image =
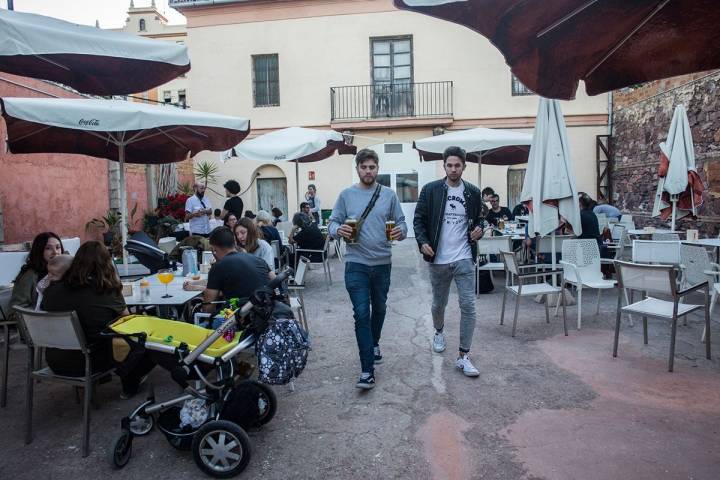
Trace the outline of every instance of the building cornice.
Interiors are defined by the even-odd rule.
[[[191,28],[248,23],[308,18],[345,15],[376,13],[397,11],[391,0],[254,0],[205,5],[197,5],[190,8],[172,4],[173,8],[182,12],[187,19],[187,27]]]

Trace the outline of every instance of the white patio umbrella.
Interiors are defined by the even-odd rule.
[[[231,156],[238,156],[248,159],[271,163],[281,161],[295,161],[296,193],[298,207],[300,203],[299,182],[299,163],[319,161],[330,157],[336,152],[340,154],[356,154],[357,147],[346,144],[343,135],[333,130],[321,130],[298,127],[292,127],[274,131],[243,142],[232,149]]]
[[[13,74],[55,81],[72,87],[81,92],[104,96],[129,94],[144,91],[167,82],[190,70],[190,63],[186,46],[174,42],[153,40],[127,33],[115,32],[71,23],[45,16],[0,9],[0,70]]]
[[[124,246],[127,240],[127,206],[124,167],[124,163],[159,164],[175,162],[189,158],[204,150],[223,151],[238,143],[250,132],[249,119],[207,113],[164,106],[156,106],[140,103],[115,100],[22,98],[0,98],[2,113],[7,125],[9,150],[13,153],[62,153],[81,154],[114,160],[120,162],[120,198],[122,217],[122,240]]]
[[[684,105],[678,105],[675,109],[666,141],[660,144],[661,155],[658,187],[656,193],[652,217],[660,217],[664,220],[671,216],[671,230],[675,231],[676,219],[689,215],[696,216],[698,207],[703,203],[702,193],[704,187],[696,170],[693,139]]]
[[[512,165],[526,163],[528,159],[528,151],[533,139],[531,134],[499,129],[494,129],[478,127],[471,129],[455,131],[439,135],[416,140],[413,144],[414,148],[419,151],[422,160],[437,160],[442,159],[442,154],[448,146],[457,146],[463,148],[468,154],[468,161],[478,163],[478,187],[482,188],[481,181],[482,164],[497,165]]]
[[[563,216],[572,227],[575,234],[579,236],[582,232],[577,191],[568,144],[566,128],[562,112],[558,101],[540,98],[538,113],[528,161],[528,165],[520,199],[523,202],[529,202],[529,219],[528,232],[544,236],[550,234],[554,237],[554,232],[560,225],[559,216]],[[552,262],[554,267],[556,255],[554,238],[552,242]]]

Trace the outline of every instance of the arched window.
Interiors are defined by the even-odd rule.
[[[140,19],[139,22],[139,31],[145,31],[146,29],[146,24],[145,19]]]

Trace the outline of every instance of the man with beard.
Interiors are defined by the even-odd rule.
[[[374,365],[382,363],[383,358],[378,346],[384,321],[391,274],[391,245],[386,236],[386,221],[395,222],[389,236],[393,240],[403,240],[407,235],[407,226],[398,198],[393,190],[377,183],[379,160],[377,153],[369,149],[363,149],[356,154],[356,169],[360,182],[342,191],[334,207],[330,218],[329,231],[335,238],[342,237],[348,241],[345,259],[345,285],[353,305],[356,337],[362,370],[356,388],[371,389],[375,386]],[[349,219],[355,219],[357,223],[355,236],[351,226],[345,223]]]
[[[189,222],[189,228],[191,235],[196,235],[208,237],[210,230],[210,224],[209,219],[213,212],[212,206],[209,199],[203,197],[206,189],[205,185],[197,182],[193,185],[195,194],[187,199],[185,207],[186,214],[185,221]]]
[[[429,262],[429,273],[433,294],[431,309],[435,331],[432,348],[435,353],[442,353],[446,347],[443,330],[445,309],[447,304],[450,286],[454,279],[457,289],[461,314],[459,352],[455,365],[468,377],[479,377],[479,372],[470,361],[469,355],[476,319],[474,283],[475,275],[476,241],[483,235],[482,224],[484,209],[480,189],[461,179],[466,166],[466,152],[458,147],[449,147],[443,152],[445,178],[426,184],[419,195],[414,217],[414,228],[418,245],[425,261]]]

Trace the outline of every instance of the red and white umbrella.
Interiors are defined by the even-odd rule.
[[[75,24],[45,16],[0,9],[0,71],[62,83],[84,93],[104,96],[129,94],[145,91],[169,81],[190,70],[190,63],[186,46],[174,42],[153,40],[127,33],[116,32]]]
[[[204,150],[223,151],[239,143],[250,131],[249,119],[207,113],[171,107],[115,100],[22,98],[0,98],[0,105],[7,127],[9,149],[11,153],[60,153],[81,154],[114,160],[120,163],[120,198],[122,217],[122,240],[125,245],[127,238],[127,205],[125,186],[124,163],[157,164],[176,162],[189,158]]]

